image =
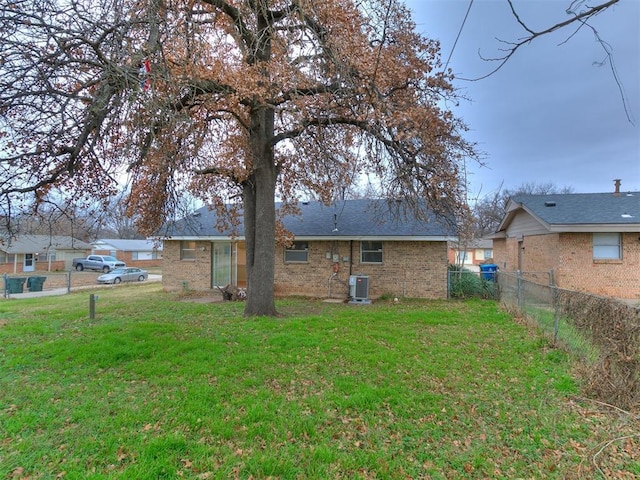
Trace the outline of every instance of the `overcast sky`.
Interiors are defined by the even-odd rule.
[[[481,77],[490,72],[497,64],[481,60],[479,53],[486,58],[501,56],[499,40],[514,41],[523,36],[524,32],[512,15],[506,0],[473,0],[465,24],[461,27],[471,0],[406,0],[420,31],[431,38],[440,39],[443,64],[451,56],[449,65],[458,78],[454,85],[472,100],[452,109],[469,125],[468,139],[478,143],[478,148],[485,153],[486,168],[473,163],[468,163],[468,180],[472,196],[492,194],[503,184],[503,188],[515,188],[525,183],[553,183],[559,188],[570,187],[576,192],[613,192],[615,178],[622,179],[622,190],[640,190],[640,0],[623,0],[590,21],[612,52],[616,72],[626,100],[628,113],[634,124],[628,121],[619,87],[609,64],[599,65],[607,56],[592,29],[571,27],[540,38],[523,47],[497,72],[487,78],[473,82],[460,79]],[[542,30],[569,18],[566,11],[572,0],[519,0],[514,2],[522,19],[534,29]],[[593,0],[589,5],[605,2]]]

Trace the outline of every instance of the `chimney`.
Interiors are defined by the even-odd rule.
[[[621,180],[619,179],[615,179],[614,181],[615,187],[614,196],[620,196],[620,190]]]

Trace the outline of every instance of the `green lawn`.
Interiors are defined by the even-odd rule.
[[[637,417],[609,415],[590,402],[574,400],[580,389],[570,374],[569,358],[500,310],[494,301],[407,301],[354,306],[330,304],[300,299],[278,301],[281,318],[243,319],[241,303],[206,304],[181,301],[155,283],[94,290],[98,295],[95,320],[88,320],[88,292],[36,299],[0,301],[0,478],[110,478],[143,479],[174,478],[390,479],[419,478],[602,478],[609,474],[631,479],[640,474],[640,446]]]

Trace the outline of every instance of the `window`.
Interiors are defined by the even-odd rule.
[[[473,255],[471,251],[457,251],[456,254],[456,262],[459,264],[467,263],[467,261],[471,262],[473,258]]]
[[[493,250],[491,249],[485,249],[484,252],[484,259],[492,259],[493,257]]]
[[[593,260],[618,260],[622,258],[621,239],[621,235],[618,233],[593,233]]]
[[[284,257],[284,261],[287,263],[291,263],[298,262],[296,263],[304,262],[308,262],[308,243],[295,241],[289,248],[285,248]]]
[[[361,244],[361,263],[382,263],[383,258],[382,253],[382,241],[362,241]]]
[[[3,252],[0,252],[0,263],[14,263],[15,259],[15,255]]]
[[[180,248],[180,260],[196,260],[196,241],[181,241]]]

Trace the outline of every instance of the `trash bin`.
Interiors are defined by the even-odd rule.
[[[497,272],[498,266],[495,264],[483,264],[485,265],[480,265],[481,275],[484,280],[495,281],[495,273]]]
[[[6,277],[6,289],[7,293],[23,293],[23,287],[25,282],[25,278],[14,278]]]
[[[39,292],[43,290],[43,285],[46,279],[46,277],[40,276],[31,276],[33,277],[28,277],[27,282],[27,288],[28,288],[30,292]]]

